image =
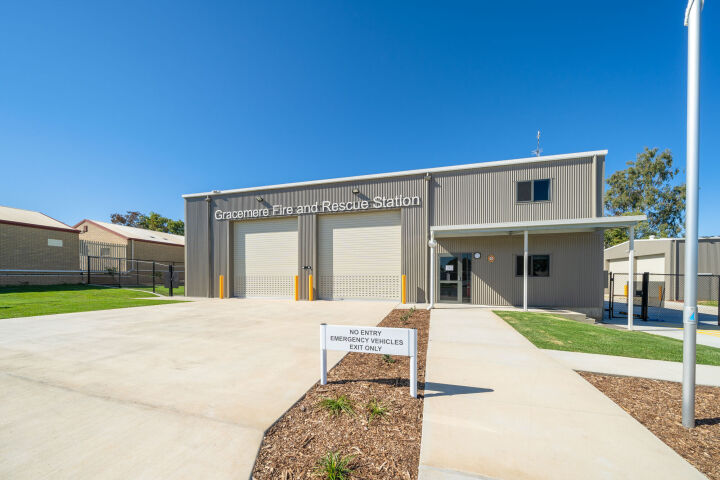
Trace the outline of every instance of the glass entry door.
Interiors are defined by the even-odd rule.
[[[472,254],[441,254],[439,257],[439,302],[460,303],[470,303],[471,255]]]

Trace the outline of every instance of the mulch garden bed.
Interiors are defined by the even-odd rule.
[[[579,372],[583,377],[615,402],[710,479],[720,480],[720,387],[696,386],[696,427],[688,430],[682,426],[681,406],[682,388],[680,383],[632,377],[625,377]]]
[[[294,480],[324,478],[317,473],[318,461],[330,451],[345,456],[352,456],[350,477],[360,479],[417,479],[422,425],[423,403],[422,397],[429,326],[429,312],[425,310],[414,310],[409,318],[402,320],[411,311],[398,309],[393,311],[377,325],[385,327],[414,328],[418,330],[418,399],[409,396],[409,358],[401,356],[386,357],[372,354],[348,353],[328,374],[328,384],[324,386],[317,383],[287,412],[266,433],[257,457],[253,472],[253,480]],[[325,399],[334,399],[344,395],[351,401],[354,413],[332,414],[318,404]],[[367,406],[373,399],[387,408],[387,414],[370,420]]]

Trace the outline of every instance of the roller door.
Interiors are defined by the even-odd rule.
[[[233,278],[233,292],[236,297],[292,297],[294,293],[294,277],[298,271],[298,222],[296,217],[247,221],[233,223],[233,259],[234,263]]]
[[[401,293],[401,231],[399,211],[327,215],[318,216],[318,280],[317,284],[319,297],[325,299],[359,298],[364,299],[386,299],[399,300]]]

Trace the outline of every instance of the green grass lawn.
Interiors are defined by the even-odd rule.
[[[682,362],[682,351],[683,345],[681,340],[651,334],[643,332],[618,330],[601,326],[586,324],[566,319],[550,314],[523,312],[497,311],[494,312],[539,348],[557,350],[610,355],[639,358]],[[697,344],[697,364],[720,365],[720,349]]]
[[[155,293],[166,296],[169,296],[169,289],[165,287],[160,285],[156,285],[155,289]],[[185,296],[184,290],[184,286],[180,286],[173,289],[173,296]],[[141,290],[152,292],[152,287],[131,287]]]
[[[700,305],[709,306],[718,306],[718,301],[698,301],[697,303]]]
[[[0,287],[0,319],[41,315],[122,308],[173,303],[178,303],[173,300],[155,300],[156,296],[141,291],[81,285],[54,285],[52,286],[16,286]]]

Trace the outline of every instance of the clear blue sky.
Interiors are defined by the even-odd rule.
[[[176,218],[184,217],[181,194],[204,191],[530,156],[539,128],[545,155],[608,148],[607,175],[621,167],[646,145],[672,149],[680,169],[685,163],[685,93],[687,32],[683,24],[685,1],[526,2],[346,1],[206,1],[44,2],[30,1],[2,2],[0,13],[0,204],[42,211],[71,225],[83,218],[108,219],[112,211],[151,210]],[[703,12],[700,235],[719,234],[720,114],[720,10],[718,2],[708,1]]]

